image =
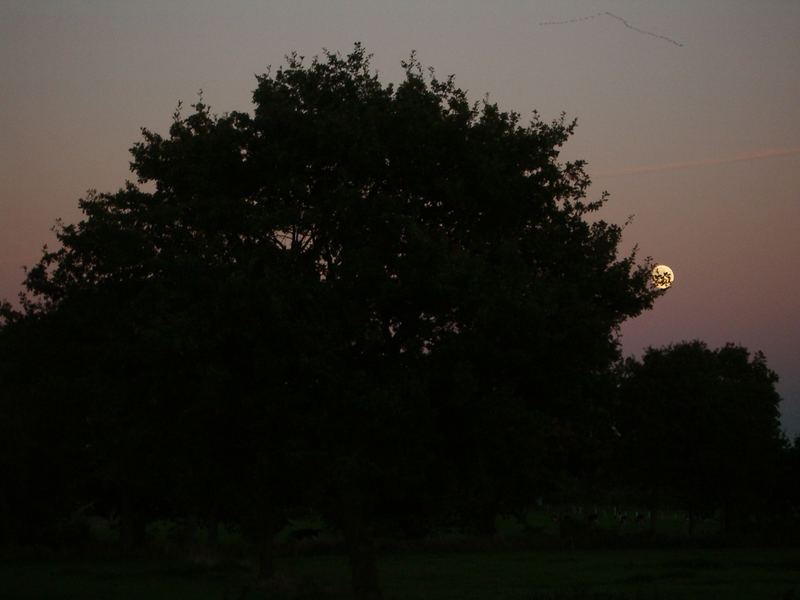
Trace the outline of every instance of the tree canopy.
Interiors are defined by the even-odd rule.
[[[745,348],[732,343],[712,351],[701,341],[691,341],[660,348],[648,348],[641,361],[629,358],[624,366],[621,387],[621,403],[617,424],[630,477],[653,493],[676,498],[693,513],[722,509],[727,527],[741,528],[751,516],[771,504],[783,442],[778,409],[780,398],[775,388],[778,376],[767,367],[764,355],[759,352],[752,354]]]
[[[9,310],[2,341],[10,348],[16,331],[32,327],[51,351],[31,346],[7,359],[45,367],[33,402],[81,426],[72,432],[94,479],[118,501],[153,511],[153,473],[177,473],[168,501],[218,515],[279,514],[294,506],[312,506],[342,528],[350,543],[356,587],[364,598],[375,594],[367,541],[373,525],[412,513],[418,523],[449,511],[478,516],[525,503],[581,436],[588,411],[619,352],[617,329],[623,321],[650,307],[657,294],[647,284],[648,266],[618,252],[622,229],[595,217],[606,199],[585,200],[590,182],[582,161],[559,162],[559,151],[576,126],[563,117],[547,124],[534,112],[530,122],[487,101],[472,103],[451,77],[441,81],[411,56],[402,83],[384,85],[371,69],[367,52],[358,44],[348,56],[330,53],[310,61],[291,54],[286,66],[258,77],[253,111],[214,115],[201,98],[187,117],[179,109],[166,136],[144,129],[130,165],[138,180],[113,193],[89,193],[80,203],[82,221],[56,227],[60,247],[46,252],[25,279],[28,295],[21,314]],[[5,370],[3,385],[23,385]],[[3,410],[23,410],[5,399]]]

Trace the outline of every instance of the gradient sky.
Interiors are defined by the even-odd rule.
[[[487,94],[504,108],[556,118],[562,110],[579,121],[577,133],[564,150],[564,158],[586,158],[595,196],[608,189],[612,197],[600,217],[620,224],[634,214],[624,238],[625,250],[638,243],[640,253],[672,266],[677,283],[648,313],[626,324],[622,330],[625,353],[639,355],[644,347],[698,338],[715,347],[731,341],[765,353],[770,367],[779,373],[784,427],[790,435],[800,434],[800,39],[800,1],[644,0],[345,1],[57,0],[0,0],[0,298],[14,299],[20,288],[23,266],[36,262],[43,244],[55,241],[50,229],[58,216],[69,222],[78,219],[77,200],[90,188],[114,192],[130,176],[128,148],[138,139],[141,125],[165,133],[178,100],[191,104],[200,88],[214,111],[249,110],[255,75],[280,64],[290,50],[312,57],[324,48],[346,52],[362,40],[385,82],[401,79],[400,61],[414,48],[422,62],[450,75],[477,100]],[[596,17],[559,25],[540,24],[592,16]]]

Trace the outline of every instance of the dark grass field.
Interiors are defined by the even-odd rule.
[[[418,600],[673,599],[800,599],[800,549],[772,548],[707,549],[575,550],[436,552],[400,553],[382,556],[379,564],[386,600]],[[280,574],[268,587],[256,583],[246,562],[154,559],[127,560],[113,559],[91,560],[50,559],[4,561],[0,567],[0,597],[4,600],[159,600],[188,598],[201,600],[344,599],[349,597],[347,562],[342,556],[284,556],[278,563]]]

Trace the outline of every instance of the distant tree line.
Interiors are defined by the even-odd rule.
[[[384,86],[370,69],[368,56],[359,45],[347,57],[329,53],[309,63],[291,55],[286,66],[258,78],[253,113],[214,115],[200,99],[187,117],[177,110],[167,137],[143,128],[131,165],[138,179],[114,193],[90,193],[80,201],[81,222],[56,226],[59,244],[28,271],[21,310],[4,303],[0,314],[0,536],[6,544],[44,543],[79,506],[118,516],[122,545],[141,545],[148,521],[191,515],[210,523],[237,523],[261,548],[261,571],[269,577],[271,540],[297,510],[315,511],[346,541],[357,598],[380,598],[372,543],[377,530],[418,537],[441,523],[490,534],[497,514],[517,514],[557,491],[565,477],[603,487],[632,486],[653,506],[676,501],[690,511],[723,510],[727,528],[743,528],[759,516],[798,505],[798,448],[780,437],[775,379],[762,356],[733,345],[712,351],[698,341],[646,352],[642,360],[620,361],[618,326],[651,306],[659,293],[648,284],[649,263],[617,254],[622,228],[590,217],[605,202],[584,200],[589,183],[581,162],[558,162],[559,149],[573,131],[574,123],[529,121],[488,102],[470,104],[451,78],[441,81],[410,58],[401,84]]]

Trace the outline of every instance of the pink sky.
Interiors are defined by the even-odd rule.
[[[141,125],[164,132],[179,98],[191,103],[200,87],[215,111],[248,110],[256,75],[294,49],[310,57],[324,47],[347,51],[357,39],[366,44],[385,82],[400,79],[400,61],[416,48],[419,58],[442,74],[456,73],[456,80],[476,100],[489,91],[492,99],[525,115],[534,108],[549,120],[563,111],[580,122],[564,157],[588,159],[596,196],[606,188],[612,196],[601,217],[620,223],[635,214],[623,243],[674,268],[677,282],[650,312],[623,327],[624,351],[639,354],[644,347],[699,337],[714,347],[729,341],[765,351],[770,366],[780,374],[785,428],[800,435],[800,280],[794,276],[800,264],[800,5],[792,0],[757,3],[734,0],[719,3],[571,0],[481,2],[477,0],[340,1],[276,0],[271,2],[190,0],[129,2],[120,0],[10,0],[0,7],[0,297],[15,298],[22,278],[21,266],[35,262],[56,218],[78,219],[77,201],[87,189],[116,190],[129,175],[127,150],[138,138]],[[562,25],[540,26],[542,22],[567,21],[607,11],[650,35],[643,34],[612,18],[593,18]]]

